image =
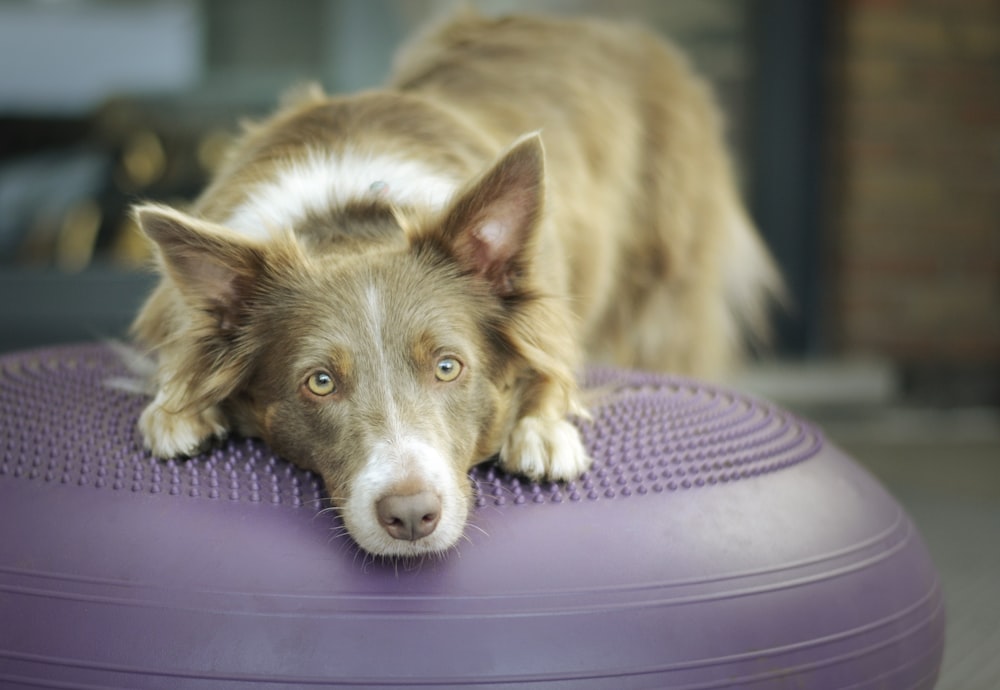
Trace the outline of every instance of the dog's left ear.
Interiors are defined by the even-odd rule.
[[[516,292],[518,280],[530,270],[535,244],[535,230],[541,215],[543,199],[544,167],[544,152],[540,136],[536,133],[521,138],[484,174],[460,193],[445,217],[441,230],[443,239],[460,265],[467,271],[482,276],[498,296],[510,296]]]

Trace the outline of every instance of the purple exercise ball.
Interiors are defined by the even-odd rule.
[[[333,687],[400,688],[749,688],[933,688],[943,652],[944,611],[938,577],[915,526],[896,501],[867,473],[807,422],[765,401],[691,380],[612,370],[590,370],[586,384],[597,391],[592,420],[577,422],[595,466],[578,480],[564,484],[538,483],[507,475],[490,462],[471,471],[477,501],[463,542],[445,555],[413,561],[376,559],[356,549],[325,500],[318,478],[281,460],[259,441],[234,438],[189,461],[160,461],[144,451],[134,425],[146,399],[105,385],[126,372],[112,349],[97,343],[14,353],[0,358],[0,685],[4,688],[246,688]]]

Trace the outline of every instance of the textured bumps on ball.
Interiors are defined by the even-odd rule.
[[[114,350],[98,345],[13,354],[0,361],[0,476],[186,499],[235,501],[320,509],[326,505],[319,478],[280,459],[258,440],[232,439],[187,461],[159,460],[143,449],[135,423],[147,399],[108,386],[107,381],[127,374]],[[819,432],[809,424],[763,402],[687,380],[656,375],[595,369],[588,372],[584,384],[606,391],[591,411],[592,419],[577,424],[594,465],[580,477],[567,483],[535,482],[507,474],[495,463],[486,463],[470,471],[478,507],[526,507],[612,500],[649,500],[678,491],[710,489],[790,467],[814,455],[823,443]]]

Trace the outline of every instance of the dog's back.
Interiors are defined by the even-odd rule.
[[[580,321],[580,338],[590,360],[715,377],[733,365],[746,341],[766,342],[768,304],[781,293],[781,279],[741,205],[724,145],[721,117],[710,92],[678,52],[642,28],[596,21],[517,18],[488,19],[468,12],[427,33],[400,54],[391,87],[423,95],[469,121],[501,147],[525,132],[541,129],[546,149],[546,232],[540,237],[550,290],[566,293]]]

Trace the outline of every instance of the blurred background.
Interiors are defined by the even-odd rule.
[[[787,276],[796,307],[779,318],[777,352],[748,369],[738,384],[807,413],[890,485],[915,515],[944,575],[951,615],[943,688],[1000,688],[1000,607],[994,591],[1000,576],[1000,98],[1000,3],[995,0],[485,0],[471,3],[490,13],[525,10],[610,16],[638,21],[676,40],[717,90],[748,206]],[[128,206],[141,198],[183,203],[200,191],[241,119],[272,110],[281,91],[305,80],[321,81],[332,92],[374,87],[386,77],[395,47],[413,29],[452,6],[451,0],[0,0],[0,351],[121,335],[154,280],[143,268],[147,250],[127,216]]]

